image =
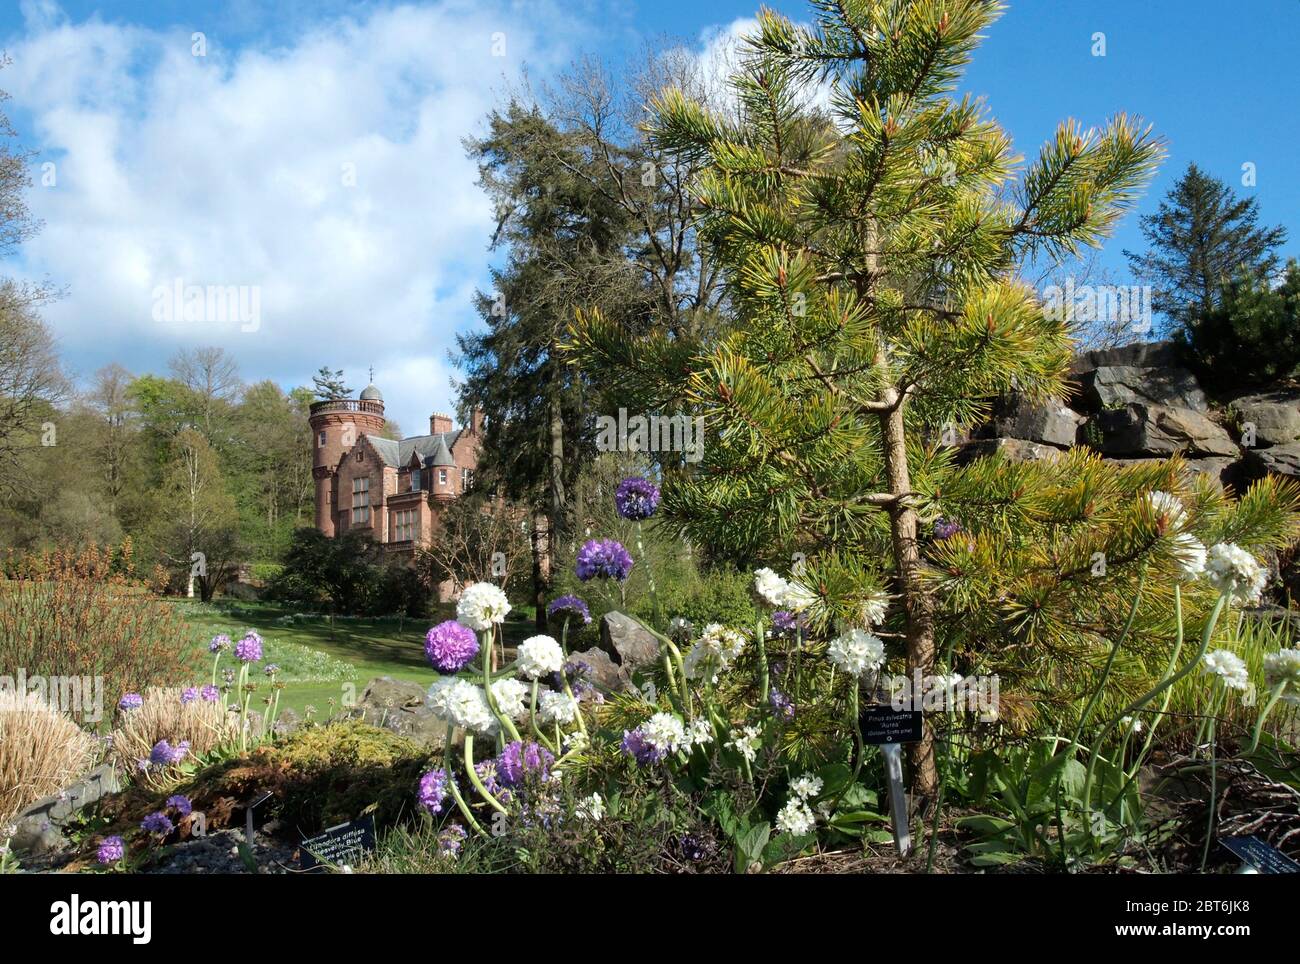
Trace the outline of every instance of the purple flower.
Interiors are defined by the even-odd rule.
[[[248,663],[259,661],[263,658],[263,640],[255,631],[249,631],[235,646],[235,655],[241,662]]]
[[[947,539],[964,530],[959,522],[941,517],[934,522],[933,529],[933,535],[936,540],[942,540]]]
[[[164,766],[177,764],[188,754],[190,747],[189,741],[181,741],[174,746],[164,739],[158,741],[151,750],[149,762],[157,766]]]
[[[199,695],[198,689],[194,687],[189,687],[184,689],[180,697],[180,702],[184,705],[188,704],[196,700]]]
[[[769,702],[775,714],[787,721],[792,720],[795,715],[795,707],[791,699],[776,687],[772,686],[769,691]]]
[[[200,691],[200,695],[203,700],[210,702],[216,702],[220,697],[220,690],[214,685],[209,684],[202,687]]]
[[[620,516],[626,519],[637,521],[649,518],[655,511],[660,499],[660,492],[657,486],[643,477],[630,477],[624,479],[617,488],[615,495],[616,510]]]
[[[120,700],[118,705],[121,710],[126,711],[138,709],[143,705],[143,699],[138,693],[126,693]]]
[[[140,826],[146,832],[165,836],[173,831],[174,825],[164,812],[151,813],[143,819]]]
[[[554,760],[553,754],[535,742],[524,743],[513,741],[504,747],[497,761],[497,771],[506,786],[517,787],[535,776],[539,781],[547,778]]]
[[[621,581],[626,580],[633,565],[633,559],[624,547],[616,540],[587,540],[577,554],[576,574],[580,580],[587,581],[596,577],[611,578]]]
[[[209,645],[209,651],[213,653],[223,652],[229,649],[232,644],[231,638],[225,634],[219,634],[213,637]]]
[[[588,605],[579,597],[572,595],[565,595],[552,600],[547,609],[548,616],[554,617],[558,614],[562,613],[568,616],[577,616],[581,618],[584,624],[588,624],[592,621]]]
[[[437,815],[441,813],[448,794],[447,781],[447,772],[444,768],[425,773],[420,780],[418,795],[418,804],[430,814]]]
[[[645,740],[643,730],[639,727],[631,731],[625,730],[623,736],[621,747],[623,751],[634,758],[639,765],[661,762],[666,757],[666,752]]]
[[[454,620],[447,620],[429,629],[426,635],[425,646],[426,657],[435,668],[444,673],[455,673],[470,663],[479,652],[479,643],[475,633],[472,629]]]
[[[709,856],[713,849],[708,842],[699,838],[692,834],[684,834],[678,841],[678,846],[681,853],[686,859],[693,861],[700,861]]]
[[[176,794],[168,798],[165,803],[165,807],[169,809],[173,809],[182,817],[190,815],[193,809],[192,803],[188,797],[180,794]]]
[[[438,850],[441,855],[454,857],[459,855],[462,845],[468,835],[464,827],[459,824],[451,824],[440,831],[437,838]]]
[[[802,619],[801,615],[784,610],[777,610],[772,613],[773,624],[780,632],[791,632],[798,628],[802,623]]]
[[[510,791],[503,786],[503,782],[499,777],[499,768],[496,760],[484,760],[475,764],[475,774],[485,790],[500,801],[505,802],[510,799]]]
[[[272,678],[280,672],[280,668],[277,664],[271,663],[264,666],[264,674]]]
[[[97,862],[101,865],[107,865],[112,864],[122,859],[125,853],[125,848],[123,840],[120,836],[111,836],[104,839],[100,844],[97,850]]]

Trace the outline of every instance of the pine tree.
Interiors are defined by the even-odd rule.
[[[894,617],[905,639],[908,672],[934,670],[937,638],[935,573],[922,556],[923,522],[934,518],[951,483],[968,498],[967,515],[1000,530],[1027,511],[1019,500],[1064,484],[1061,478],[996,462],[963,483],[949,456],[932,446],[948,426],[971,424],[987,412],[986,399],[1014,389],[1031,400],[1061,394],[1072,350],[1064,322],[1047,318],[1032,290],[1017,279],[1017,266],[1032,255],[1067,256],[1106,237],[1152,174],[1162,149],[1147,127],[1121,114],[1099,131],[1066,121],[1018,181],[1010,139],[974,99],[954,97],[955,85],[980,36],[1003,6],[990,0],[910,0],[906,2],[817,3],[817,25],[809,29],[764,10],[733,83],[740,119],[733,123],[668,89],[653,103],[652,141],[662,149],[704,161],[697,189],[704,211],[699,229],[727,274],[736,322],[716,343],[626,335],[594,312],[582,313],[572,331],[572,347],[584,366],[619,371],[626,391],[649,411],[685,406],[704,416],[710,429],[702,472],[664,492],[666,511],[692,540],[756,560],[804,553],[824,624],[854,624],[863,600],[884,586],[894,594]],[[930,737],[912,746],[914,788],[928,795],[937,783]],[[829,88],[829,117],[808,106]],[[976,510],[986,499],[999,506],[998,514]]]
[[[316,397],[321,400],[334,400],[347,399],[351,394],[351,390],[343,383],[343,370],[331,370],[327,366],[323,366],[313,377],[313,386]]]
[[[1154,287],[1153,306],[1186,334],[1219,303],[1222,286],[1241,273],[1268,280],[1278,269],[1277,249],[1288,237],[1284,227],[1260,227],[1257,199],[1238,197],[1227,184],[1201,171],[1193,162],[1170,191],[1155,214],[1140,217],[1140,226],[1151,249],[1142,254],[1124,251],[1136,276]]]

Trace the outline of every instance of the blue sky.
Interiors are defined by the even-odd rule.
[[[46,227],[3,271],[62,284],[68,294],[45,312],[70,367],[82,378],[112,359],[137,372],[155,370],[179,347],[219,343],[239,359],[245,377],[301,385],[321,363],[343,367],[357,389],[372,363],[392,413],[410,434],[421,430],[430,411],[451,409],[453,334],[475,324],[469,296],[485,279],[490,214],[459,144],[521,68],[543,80],[585,50],[616,61],[649,39],[669,35],[701,53],[757,10],[757,2],[499,2],[460,0],[400,5],[329,0],[176,0],[105,2],[23,0],[0,7],[0,42],[15,62],[0,73],[22,141],[54,165],[54,183],[33,186],[30,203]],[[1260,200],[1265,220],[1292,228],[1287,254],[1300,255],[1300,4],[1296,0],[1014,0],[978,53],[962,87],[982,96],[1027,156],[1068,116],[1096,125],[1117,111],[1141,114],[1168,140],[1169,158],[1138,210],[1149,212],[1190,160]],[[158,320],[157,291],[177,277],[197,284],[257,286],[261,295],[258,326]],[[1132,215],[1104,250],[1102,264],[1123,278],[1122,248],[1142,246]],[[798,20],[810,16],[803,3],[771,4]],[[205,34],[205,57],[193,56],[192,32]],[[1255,164],[1256,186],[1241,185],[1245,163]],[[1092,55],[1097,32],[1105,34],[1105,57]],[[496,34],[506,46],[491,56]]]

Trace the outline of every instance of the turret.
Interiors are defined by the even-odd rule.
[[[353,447],[362,435],[381,436],[385,427],[384,404],[381,392],[372,383],[362,391],[358,399],[333,399],[311,404],[309,420],[313,433],[313,475],[316,491],[316,527],[327,536],[334,536],[337,499],[335,473],[341,458]]]

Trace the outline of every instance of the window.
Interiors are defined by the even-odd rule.
[[[444,486],[447,484],[447,470],[441,467],[438,471],[438,481],[439,485]]]
[[[394,541],[410,541],[416,539],[416,510],[403,510],[395,513],[395,530]]]
[[[410,491],[419,491],[421,488],[421,472],[418,468],[412,470],[410,474],[411,480]]]
[[[367,476],[353,479],[352,514],[352,525],[367,524],[370,519],[370,511],[369,488],[370,480]]]
[[[364,461],[364,449],[358,448],[356,452],[356,461],[360,462]]]
[[[319,434],[318,439],[318,443],[320,447],[324,447],[326,445],[327,439],[326,431],[322,430]]]
[[[468,492],[472,486],[473,482],[473,470],[466,468],[461,468],[461,493]]]

